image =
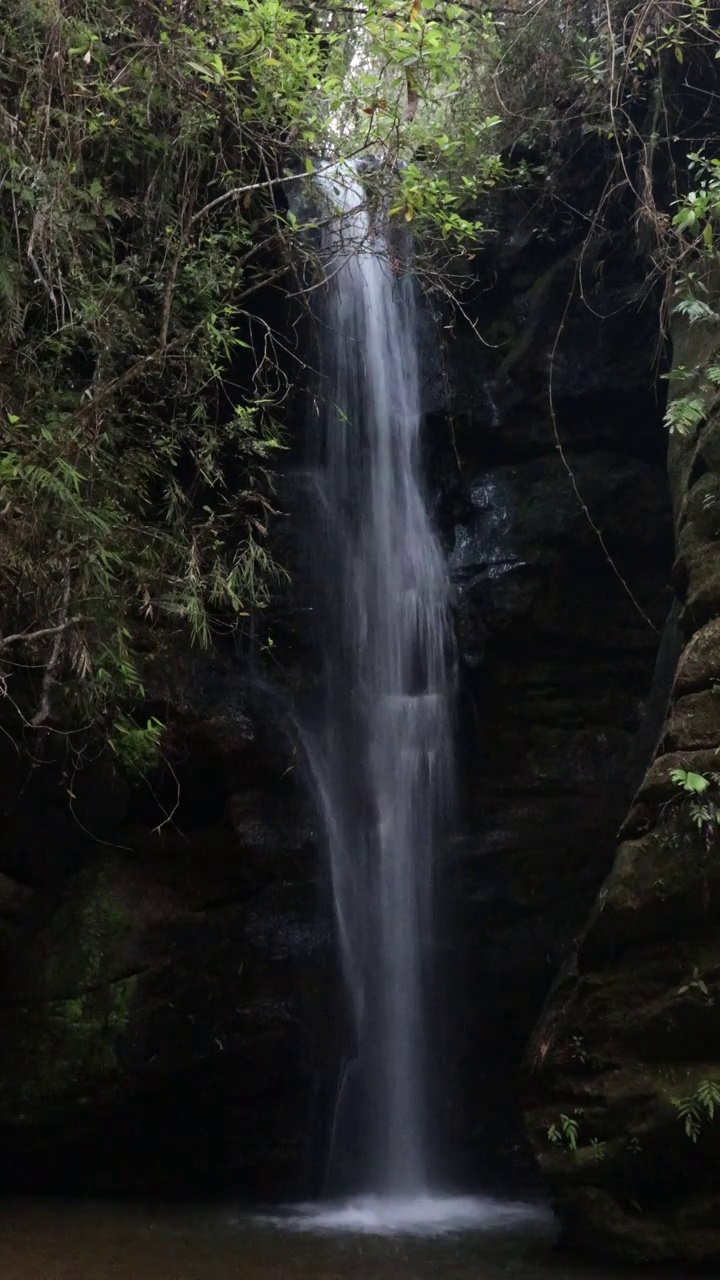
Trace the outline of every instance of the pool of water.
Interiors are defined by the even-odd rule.
[[[0,1201],[0,1280],[431,1280],[583,1280],[616,1280],[625,1273],[617,1270],[590,1270],[555,1251],[555,1229],[546,1211],[494,1201],[460,1198],[426,1204],[424,1217],[416,1201],[413,1208],[396,1204],[392,1211],[375,1201],[358,1201],[339,1206],[308,1207],[250,1215],[233,1206],[159,1206],[131,1203],[66,1201]]]
[[[170,1206],[108,1202],[12,1200],[0,1201],[0,1277],[4,1280],[432,1280],[615,1280],[629,1273],[611,1269],[590,1270],[554,1249],[555,1229],[547,1212],[495,1201],[460,1198],[424,1206],[437,1222],[430,1228],[416,1202],[413,1209],[396,1205],[392,1213],[371,1200],[250,1215],[233,1206]]]

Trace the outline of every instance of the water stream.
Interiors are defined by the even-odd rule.
[[[426,1057],[426,989],[432,926],[432,856],[451,802],[453,780],[447,572],[422,493],[419,450],[420,402],[412,283],[398,280],[386,243],[373,225],[360,179],[347,167],[319,180],[326,200],[336,215],[323,234],[328,297],[322,320],[324,391],[316,444],[317,495],[324,534],[315,544],[325,591],[323,626],[327,697],[322,726],[311,745],[310,756],[325,819],[339,944],[354,1023],[355,1051],[339,1089],[331,1168],[344,1160],[352,1181],[388,1196],[405,1198],[426,1192],[430,1175]]]

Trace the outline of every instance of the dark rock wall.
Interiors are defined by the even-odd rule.
[[[306,1191],[314,1178],[306,1132],[327,1063],[334,1058],[330,1008],[335,989],[326,915],[319,909],[315,819],[297,779],[292,740],[268,732],[269,709],[247,706],[240,691],[240,666],[217,657],[211,661],[178,657],[169,690],[153,707],[170,728],[164,746],[169,764],[147,784],[131,785],[110,769],[64,757],[61,736],[40,769],[6,751],[2,783],[4,824],[0,889],[0,1142],[3,1151],[0,1184],[13,1189],[175,1191],[233,1185],[254,1196]]]
[[[537,242],[531,237],[494,254],[491,279],[482,279],[472,303],[479,332],[458,331],[451,340],[449,366],[456,470],[448,458],[443,516],[454,523],[450,555],[460,656],[459,705],[463,798],[462,829],[444,876],[446,988],[457,996],[449,1077],[455,1148],[465,1152],[464,1168],[483,1172],[489,1184],[518,1165],[518,1063],[549,986],[571,948],[612,861],[615,833],[660,728],[673,668],[662,672],[652,708],[650,694],[659,639],[672,598],[668,584],[672,539],[660,408],[656,395],[657,307],[650,298],[641,306],[643,267],[626,245],[609,242],[590,264],[579,246]]]
[[[698,430],[672,440],[669,461],[677,552],[672,578],[679,597],[678,624],[682,649],[669,714],[652,762],[626,816],[612,871],[548,1001],[532,1043],[528,1065],[528,1124],[543,1170],[549,1179],[569,1237],[588,1250],[634,1260],[679,1260],[718,1264],[720,1255],[717,1125],[713,1088],[720,1084],[720,1026],[717,1003],[720,962],[717,903],[720,890],[718,752],[720,745],[720,576],[720,422],[717,392],[706,395],[706,415]],[[673,335],[675,365],[691,369],[718,361],[717,326],[688,326],[678,318]],[[576,1143],[548,1141],[548,1131],[564,1114],[576,1127]],[[704,777],[703,793],[684,790],[672,776],[673,768]],[[709,297],[717,297],[717,282],[709,282]]]

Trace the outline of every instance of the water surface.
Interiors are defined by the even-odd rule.
[[[231,1206],[161,1206],[107,1202],[5,1200],[0,1206],[0,1277],[4,1280],[626,1280],[635,1273],[609,1268],[592,1269],[555,1251],[553,1228],[542,1217],[489,1230],[425,1237],[333,1231],[289,1231],[261,1222]],[[672,1280],[684,1280],[676,1272]]]

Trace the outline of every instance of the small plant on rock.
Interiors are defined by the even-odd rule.
[[[702,803],[698,801],[693,801],[690,806],[690,813],[691,819],[696,827],[705,834],[708,839],[712,837],[720,821],[720,808],[715,804],[711,802]]]
[[[124,716],[116,722],[113,734],[109,741],[110,746],[117,757],[119,763],[126,772],[137,777],[144,777],[159,766],[161,759],[161,742],[165,727],[156,717],[151,716],[144,726],[138,726]]]
[[[694,794],[701,794],[707,790],[710,785],[710,779],[704,775],[680,768],[673,768],[670,773],[671,780],[685,791]]]
[[[578,1144],[578,1122],[562,1112],[557,1123],[553,1123],[547,1130],[547,1137],[553,1145],[565,1148],[570,1151],[576,1151]]]
[[[709,994],[707,986],[696,965],[693,969],[692,978],[678,989],[678,994],[684,994],[688,992],[692,989],[696,989],[706,996]]]
[[[574,1059],[582,1065],[586,1065],[588,1061],[588,1053],[582,1036],[577,1035],[572,1037],[570,1042],[571,1050],[571,1054]]]
[[[691,798],[688,811],[691,821],[704,836],[708,848],[720,824],[720,806],[706,794],[712,783],[718,781],[715,774],[709,776],[680,768],[675,768],[670,771],[671,780]]]

